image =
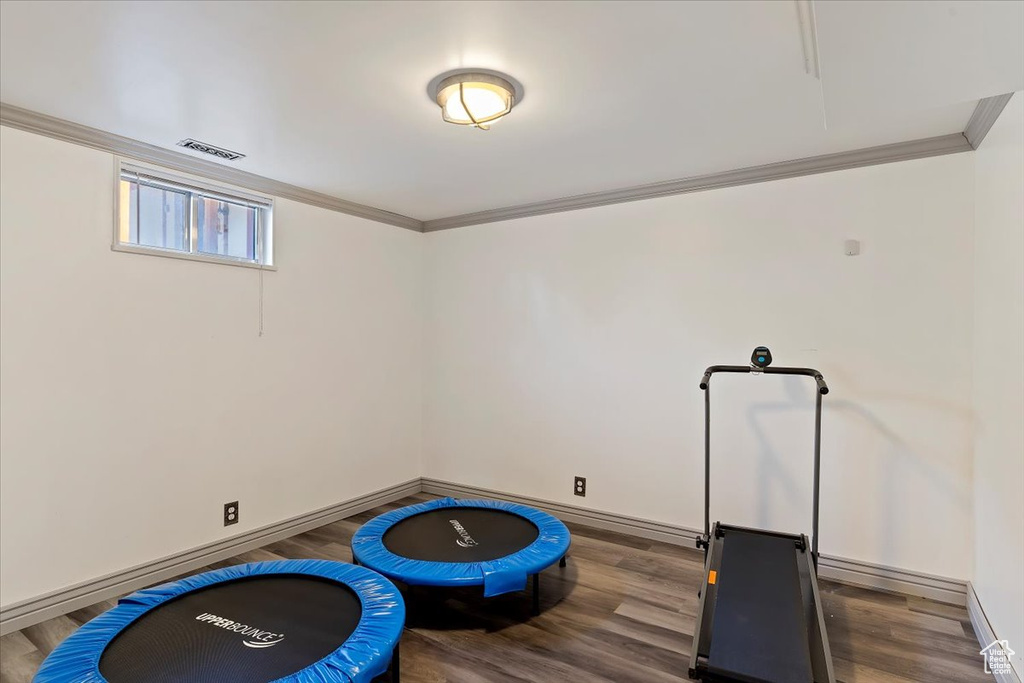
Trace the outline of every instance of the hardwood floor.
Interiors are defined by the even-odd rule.
[[[567,568],[546,570],[541,579],[542,615],[532,618],[528,592],[485,600],[475,591],[412,590],[406,595],[409,617],[402,643],[402,678],[405,683],[593,682],[602,683],[685,681],[702,573],[702,554],[696,550],[570,524],[574,539]],[[992,681],[983,671],[978,645],[965,609],[917,598],[885,593],[824,581],[820,586],[837,678],[845,682],[904,683],[908,681]],[[115,604],[109,600],[0,638],[0,682],[27,683],[47,653],[77,627]],[[211,565],[210,569],[258,560],[317,558],[350,561],[349,538],[362,523],[386,510],[431,498],[420,494]]]

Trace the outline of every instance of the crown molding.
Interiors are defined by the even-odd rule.
[[[423,221],[410,217],[345,200],[86,126],[6,104],[0,102],[0,124],[57,139],[94,148],[291,200],[419,232],[430,232],[554,213],[737,186],[869,166],[976,150],[1013,95],[1009,93],[980,100],[964,132],[793,160],[613,190],[571,196]]]
[[[570,211],[641,200],[777,180],[815,174],[968,151],[972,148],[963,134],[955,133],[947,135],[856,150],[775,163],[610,191],[591,193],[426,221],[422,224],[424,232],[429,232],[566,211]]]
[[[980,99],[964,131],[964,135],[970,144],[972,149],[978,149],[987,134],[1013,95],[1013,93],[1006,94]]]
[[[4,103],[0,103],[0,125],[9,127],[85,146],[178,171],[192,174],[278,197],[288,199],[358,217],[419,232],[422,228],[422,222],[416,219],[369,206],[347,201],[328,195],[285,183],[171,150]]]

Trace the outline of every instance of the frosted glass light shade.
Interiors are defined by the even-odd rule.
[[[509,113],[515,104],[515,90],[511,83],[494,75],[478,73],[462,73],[446,78],[439,83],[436,97],[445,121],[460,125],[468,125],[487,130],[491,124]]]

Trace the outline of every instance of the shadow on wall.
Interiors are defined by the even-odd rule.
[[[935,459],[915,449],[881,419],[862,405],[848,400],[830,400],[826,397],[823,403],[823,434],[828,414],[842,414],[848,423],[858,421],[888,444],[887,450],[879,455],[878,499],[870,504],[889,506],[879,517],[879,528],[873,537],[880,540],[880,557],[891,557],[897,550],[898,541],[895,537],[893,524],[887,522],[906,514],[906,510],[897,509],[899,502],[904,500],[903,481],[898,474],[909,472],[928,481],[954,505],[965,507],[971,504],[969,490],[943,469],[935,466]],[[758,460],[759,488],[756,514],[760,524],[764,525],[770,517],[770,493],[775,486],[789,496],[799,495],[800,488],[792,478],[786,476],[785,461],[771,445],[768,434],[762,423],[773,415],[795,411],[813,413],[815,400],[814,389],[797,377],[784,377],[784,387],[790,402],[754,403],[747,410],[747,420],[759,445]],[[945,423],[956,421],[972,422],[972,415],[962,407],[939,401],[930,401],[917,396],[887,394],[871,396],[876,400],[896,401],[926,407]],[[826,467],[827,455],[823,442],[822,467]],[[844,386],[855,387],[854,383],[843,379]]]

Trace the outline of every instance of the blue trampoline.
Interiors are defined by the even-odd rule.
[[[368,569],[344,563],[320,560],[284,560],[240,565],[205,573],[136,592],[120,600],[117,606],[82,626],[49,655],[34,678],[35,683],[213,683],[365,683],[392,668],[392,681],[398,681],[398,646],[405,620],[405,603],[393,583]]]
[[[571,540],[570,532],[562,522],[547,513],[522,505],[498,501],[444,498],[401,508],[376,517],[361,527],[352,538],[352,551],[356,562],[408,585],[444,586],[449,587],[482,585],[486,597],[524,590],[529,576],[534,578],[534,613],[539,611],[539,573],[556,562],[563,566]]]

